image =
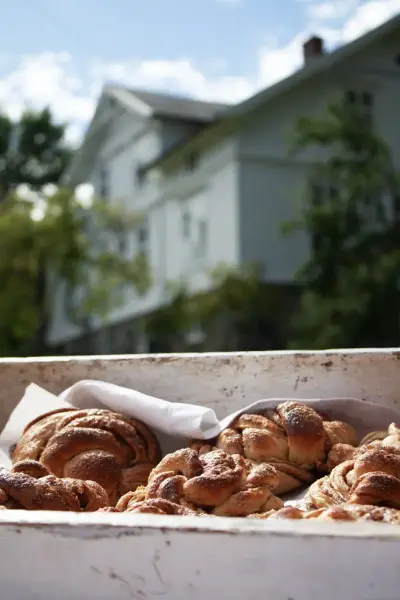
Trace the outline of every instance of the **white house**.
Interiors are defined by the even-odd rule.
[[[134,323],[136,317],[150,312],[166,301],[166,283],[184,278],[194,286],[207,286],[209,269],[221,262],[232,265],[256,261],[265,263],[265,277],[269,282],[286,283],[292,281],[295,270],[307,257],[309,242],[305,235],[282,237],[280,225],[294,216],[296,201],[311,166],[320,157],[311,151],[289,159],[287,152],[290,135],[298,118],[322,113],[327,104],[345,94],[363,111],[370,111],[377,130],[391,148],[395,162],[400,167],[400,15],[351,43],[330,53],[324,51],[323,40],[314,36],[303,45],[304,66],[291,76],[234,106],[227,106],[110,85],[105,86],[81,147],[75,156],[68,174],[68,183],[74,186],[87,181],[92,182],[98,195],[140,211],[146,216],[145,223],[130,235],[130,252],[139,247],[147,252],[152,271],[153,283],[147,294],[141,297],[130,288],[126,290],[126,302],[107,317],[107,324]],[[79,352],[82,331],[68,320],[65,290],[61,285],[55,299],[55,307],[49,342],[74,352]],[[110,349],[103,322],[92,322],[92,329],[98,331],[98,352],[119,351],[119,347]],[[144,351],[143,340],[136,339],[120,347],[122,352]]]

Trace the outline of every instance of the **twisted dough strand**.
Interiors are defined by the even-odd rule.
[[[309,508],[323,508],[347,502],[353,504],[381,505],[391,508],[400,508],[400,455],[393,452],[381,445],[377,445],[373,442],[359,448],[354,459],[345,462],[335,467],[329,475],[317,481],[311,485],[305,497],[304,504]]]
[[[34,420],[28,425],[14,450],[12,457],[13,463],[27,458],[37,460],[49,468],[56,476],[95,481],[104,487],[108,493],[112,504],[123,494],[147,482],[148,475],[160,458],[161,454],[157,439],[148,427],[139,421],[108,410],[96,409],[79,410],[70,408],[53,411]]]
[[[44,465],[31,460],[26,460],[15,464],[10,470],[0,467],[0,504],[2,508],[11,509],[40,510],[51,510],[85,512],[96,511],[109,505],[109,500],[106,491],[98,484],[92,481],[84,481],[67,478],[60,479],[53,475]]]
[[[168,515],[191,516],[198,516],[206,513],[201,513],[200,511],[192,510],[186,507],[161,498],[154,499],[150,499],[139,502],[130,502],[125,510],[126,512],[133,513],[142,513],[155,514]]]
[[[271,493],[278,482],[277,472],[272,466],[264,464],[256,464],[238,455],[231,455],[221,450],[215,450],[202,454],[190,448],[186,448],[167,455],[152,472],[147,485],[122,497],[117,504],[118,510],[127,511],[131,505],[135,506],[154,500],[165,500],[190,511],[202,514],[206,512],[221,516],[245,516],[251,512],[281,507],[283,502]]]
[[[268,519],[312,519],[342,521],[353,521],[364,520],[381,522],[393,524],[400,524],[400,511],[395,509],[375,506],[371,505],[353,505],[345,503],[335,506],[308,511],[293,507],[286,507],[277,511],[270,511],[265,513],[249,515],[249,518]]]
[[[343,422],[324,420],[313,408],[298,402],[284,402],[266,416],[255,414],[242,414],[213,441],[214,447],[232,455],[239,455],[258,463],[267,463],[275,467],[278,473],[279,481],[274,493],[280,495],[310,483],[315,479],[315,471],[329,471],[328,456],[338,444],[352,448],[356,443],[356,434],[351,426]],[[212,450],[213,444],[193,440],[190,448],[198,450],[200,454],[206,454]],[[331,463],[335,457],[337,465],[340,454],[332,455]]]

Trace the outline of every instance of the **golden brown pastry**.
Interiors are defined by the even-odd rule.
[[[231,455],[221,450],[214,450],[203,455],[192,449],[186,448],[167,455],[151,473],[147,486],[125,495],[118,501],[117,508],[121,510],[127,510],[129,505],[157,499],[167,500],[175,504],[196,511],[204,511],[220,516],[245,516],[252,512],[263,511],[282,506],[283,502],[271,492],[278,483],[278,477],[275,469],[268,464],[256,464],[238,455]]]
[[[61,409],[44,414],[27,425],[12,454],[12,461],[16,462],[25,459],[33,459],[48,467],[57,477],[71,477],[77,479],[96,481],[108,492],[111,504],[115,504],[118,498],[126,492],[146,483],[150,471],[158,462],[161,456],[160,448],[156,437],[146,425],[139,421],[108,410],[96,409],[78,410],[80,409]]]
[[[332,447],[328,454],[326,464],[326,468],[327,472],[331,472],[335,467],[346,461],[354,458],[357,452],[357,448],[349,444],[338,443]]]
[[[248,518],[267,519],[271,518],[288,519],[302,519],[305,511],[293,506],[285,506],[281,508],[276,510],[270,510],[265,512],[259,513],[255,513],[248,515]]]
[[[389,425],[387,432],[376,431],[366,436],[361,443],[363,446],[374,447],[382,447],[392,452],[400,454],[400,429],[398,425],[394,423]]]
[[[322,520],[351,521],[364,520],[381,522],[393,524],[400,524],[400,511],[395,509],[370,505],[360,505],[342,504],[336,506],[309,511],[303,510],[293,507],[286,507],[282,509],[261,514],[249,515],[249,518],[268,519],[315,519]]]
[[[361,441],[357,447],[344,443],[339,443],[333,446],[328,455],[327,463],[329,471],[339,464],[348,460],[354,459],[361,454],[368,450],[376,448],[384,448],[394,453],[400,454],[400,428],[393,422],[386,431],[374,431],[367,434]]]
[[[200,516],[206,514],[202,511],[191,510],[190,508],[172,502],[164,499],[157,498],[155,499],[151,499],[133,502],[129,502],[124,512],[135,513],[144,513],[166,515],[191,516]]]
[[[311,485],[304,499],[304,505],[308,508],[323,508],[347,502],[353,504],[380,505],[396,509],[400,508],[400,455],[396,454],[381,446],[373,446],[369,445],[359,449],[355,459],[344,462],[333,469],[329,476],[324,477]]]
[[[43,465],[32,460],[24,460],[14,465],[10,470],[0,467],[0,506],[4,509],[49,510],[84,512],[91,512],[108,506],[109,502],[108,494],[98,483],[91,481],[83,481],[69,478],[61,479],[55,476]]]
[[[352,448],[356,443],[356,433],[350,425],[342,422],[325,420],[312,408],[304,404],[290,401],[281,404],[266,416],[251,414],[242,414],[214,440],[215,448],[223,450],[229,454],[237,454],[258,463],[268,463],[276,468],[279,478],[279,482],[274,494],[281,495],[312,482],[315,478],[315,470],[327,471],[327,455],[338,444],[345,444]],[[190,446],[203,454],[209,452],[212,447],[210,443],[195,441]]]

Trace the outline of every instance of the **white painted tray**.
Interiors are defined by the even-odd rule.
[[[140,598],[164,598],[168,600],[220,600],[224,598],[253,600],[399,600],[400,593],[400,527],[374,523],[329,523],[306,521],[270,521],[141,515],[0,511],[0,569],[1,597],[10,600],[26,598],[68,600]],[[101,379],[127,386],[169,400],[199,403],[212,407],[220,417],[262,397],[312,398],[340,396],[357,397],[388,406],[400,404],[400,350],[382,350],[321,352],[169,355],[12,360],[0,361],[0,422],[1,426],[29,383],[34,382],[56,393],[83,378]]]

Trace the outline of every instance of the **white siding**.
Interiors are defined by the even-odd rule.
[[[264,263],[266,277],[272,282],[291,282],[296,270],[308,256],[309,242],[305,235],[282,236],[281,225],[296,216],[309,166],[325,157],[317,148],[289,157],[288,150],[296,121],[301,117],[322,115],[328,103],[339,98],[344,90],[354,87],[374,93],[374,116],[377,130],[390,146],[395,164],[400,165],[400,68],[395,62],[395,57],[400,51],[399,41],[393,36],[343,64],[298,86],[290,92],[254,111],[246,117],[234,138],[221,140],[198,157],[198,163],[194,169],[183,168],[162,177],[153,176],[138,186],[134,171],[187,134],[189,125],[173,121],[161,123],[145,122],[127,115],[117,120],[107,141],[100,150],[97,165],[103,160],[110,166],[112,198],[147,215],[149,226],[150,256],[153,284],[148,294],[140,298],[133,289],[127,290],[127,303],[109,316],[108,322],[134,317],[157,307],[165,299],[165,285],[186,277],[193,288],[203,288],[209,284],[208,271],[220,263],[235,265],[241,262],[260,261]],[[203,259],[194,261],[192,254],[194,239],[185,239],[182,230],[182,208],[187,207],[197,232],[200,219],[205,222],[207,240]],[[58,343],[77,333],[66,320],[58,297],[51,340]],[[132,248],[136,238],[132,232]]]
[[[96,170],[103,164],[109,168],[110,176],[111,202],[120,203],[146,217],[149,229],[149,258],[152,277],[152,286],[144,296],[138,295],[132,286],[126,286],[126,301],[106,317],[107,324],[141,315],[157,308],[165,299],[167,285],[185,279],[193,290],[209,286],[208,272],[220,263],[237,264],[239,260],[238,185],[238,172],[235,160],[235,144],[228,140],[198,158],[199,162],[192,172],[185,170],[164,179],[149,177],[138,187],[135,178],[135,167],[149,161],[159,152],[164,140],[160,135],[163,129],[150,126],[141,137],[137,137],[143,123],[130,123],[122,119],[113,127],[113,134],[101,148],[93,173],[93,181],[96,181]],[[57,290],[58,298],[50,338],[51,343],[60,343],[79,334],[79,330],[70,324],[65,313],[63,298],[65,291],[61,287]],[[185,203],[192,217],[193,235],[190,242],[184,238],[182,230],[182,207]],[[201,227],[205,228],[205,243],[203,256],[194,256],[194,244]],[[137,246],[137,233],[132,231],[129,242],[129,246],[133,255]],[[103,327],[104,320],[97,319],[93,325],[95,329]]]
[[[149,200],[156,192],[154,185],[151,181],[139,185],[134,174],[137,168],[155,158],[161,150],[161,141],[154,126],[125,113],[115,119],[107,138],[101,147],[89,180],[94,184],[98,191],[98,177],[99,169],[104,165],[109,172],[110,190],[110,202],[124,206],[127,210],[136,211],[142,215],[147,211]],[[77,336],[79,332],[78,328],[70,323],[65,310],[65,286],[61,284],[55,292],[56,298],[52,324],[49,337],[49,341],[56,344]],[[161,251],[157,247],[159,237],[157,233],[159,218],[157,211],[149,215],[150,245],[150,259],[152,271],[155,278],[159,277]],[[145,310],[153,305],[157,286],[155,284],[150,293],[143,298],[138,297],[133,289],[127,289],[130,307],[134,305],[136,310]],[[126,316],[125,307],[119,308],[107,318],[107,323]],[[132,232],[127,238],[132,254],[137,246],[136,232]],[[104,321],[98,319],[94,326],[100,327]]]
[[[282,223],[293,220],[298,210],[309,167],[326,156],[320,149],[311,149],[293,156],[287,155],[296,122],[299,118],[323,115],[327,104],[339,98],[346,89],[355,89],[368,91],[374,95],[374,120],[377,132],[390,147],[395,164],[400,167],[400,67],[395,64],[394,58],[400,51],[399,40],[392,38],[347,62],[342,67],[301,85],[294,92],[282,97],[249,116],[238,135],[240,170],[240,237],[241,261],[256,260],[264,263],[267,278],[273,281],[290,281],[298,268],[308,257],[309,243],[305,235],[282,236],[281,231]]]
[[[177,281],[184,279],[195,288],[207,286],[210,281],[206,275],[209,271],[220,263],[233,265],[237,264],[239,259],[238,236],[238,210],[237,166],[235,162],[231,161],[226,164],[222,164],[214,173],[210,173],[204,181],[204,185],[196,185],[182,193],[177,189],[175,194],[166,201],[166,229],[167,233],[166,250],[166,272],[168,281]],[[196,237],[199,233],[199,223],[202,219],[206,224],[206,244],[204,257],[196,259],[193,253]],[[191,216],[192,231],[189,240],[183,236],[182,215],[186,208]],[[216,165],[219,157],[215,157]],[[221,154],[225,151],[221,148]]]
[[[287,222],[293,220],[300,208],[302,198],[301,191],[306,172],[304,166],[259,160],[242,160],[240,167],[240,196],[241,200],[240,217],[241,247],[241,260],[245,263],[263,263],[265,278],[270,282],[283,283],[293,280],[296,271],[308,256],[309,247],[307,238],[304,234],[298,233],[289,236],[282,233],[282,225]]]

